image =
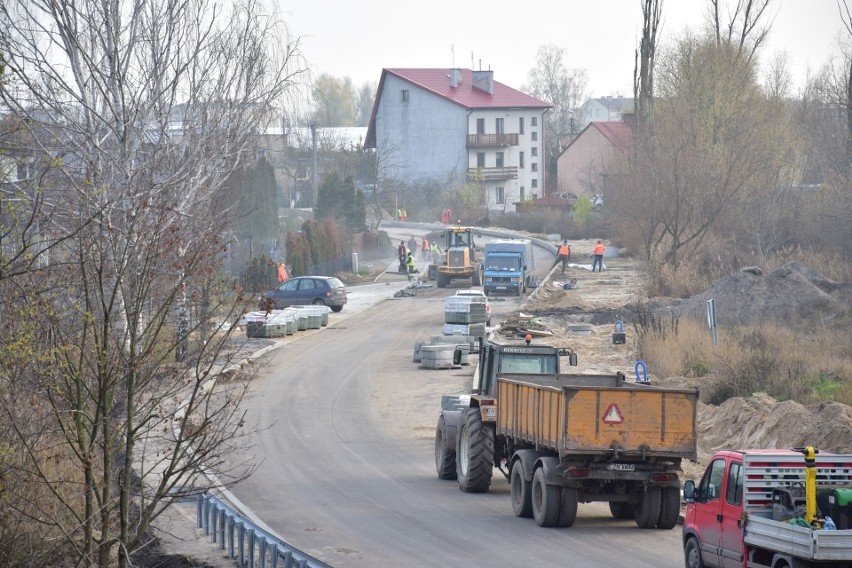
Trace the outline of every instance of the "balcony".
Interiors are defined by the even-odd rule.
[[[505,147],[518,145],[518,133],[497,133],[493,134],[467,134],[467,147]]]
[[[518,178],[518,168],[514,166],[510,167],[473,168],[468,168],[467,181],[480,181],[484,182],[505,180]]]

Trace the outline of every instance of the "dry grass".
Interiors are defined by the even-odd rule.
[[[644,360],[657,376],[676,376],[699,377],[713,375],[717,378],[711,402],[718,403],[735,396],[749,396],[756,392],[765,392],[779,400],[795,400],[803,404],[828,399],[852,406],[852,334],[847,330],[818,329],[798,330],[779,324],[768,324],[760,327],[719,329],[719,348],[715,352],[705,323],[691,320],[672,320],[667,321],[655,320],[638,329],[639,352]]]

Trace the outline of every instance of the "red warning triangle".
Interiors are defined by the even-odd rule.
[[[604,414],[602,418],[602,422],[609,424],[619,424],[623,423],[624,419],[623,415],[621,411],[616,403],[611,403]]]

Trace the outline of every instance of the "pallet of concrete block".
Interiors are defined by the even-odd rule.
[[[440,344],[436,345],[420,345],[420,368],[429,369],[450,369],[454,367],[453,359],[456,345],[450,344]]]
[[[321,326],[327,325],[328,321],[328,314],[330,311],[330,307],[323,305],[299,305],[290,307],[296,314],[307,316],[306,329],[320,329]]]
[[[474,342],[485,338],[486,327],[484,321],[483,323],[463,324],[455,324],[445,323],[442,331],[445,336],[463,335],[472,337]]]
[[[484,323],[487,321],[487,316],[485,298],[472,296],[447,296],[444,302],[445,322],[448,324],[461,324]]]
[[[246,315],[246,328],[247,336],[251,338],[266,338],[281,337],[292,333],[295,328],[293,324],[294,320],[294,316],[285,310],[274,310],[271,312],[252,312]]]

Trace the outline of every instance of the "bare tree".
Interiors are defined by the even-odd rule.
[[[27,271],[1,281],[4,307],[16,306],[16,325],[1,331],[3,344],[25,345],[33,358],[19,363],[2,350],[0,407],[17,449],[14,467],[29,484],[7,500],[18,516],[36,525],[82,566],[128,566],[148,527],[170,503],[204,487],[199,465],[221,469],[232,446],[239,444],[242,422],[239,402],[246,383],[209,380],[231,355],[227,334],[204,330],[208,312],[232,319],[244,306],[232,287],[216,277],[225,236],[231,229],[229,210],[220,210],[216,197],[232,172],[255,160],[256,133],[281,114],[274,109],[300,69],[291,69],[297,43],[281,46],[282,26],[265,17],[255,0],[238,1],[227,10],[208,1],[154,0],[150,2],[11,0],[0,5],[0,45],[11,80],[0,84],[1,101],[33,132],[27,150],[35,160],[52,164],[51,180],[32,180],[26,191],[47,196],[62,206],[35,212],[42,226],[62,224],[64,239],[39,277]],[[37,334],[22,316],[38,313]],[[33,485],[40,487],[38,499],[30,499]],[[208,306],[194,317],[192,306]]]
[[[751,62],[757,52],[768,36],[772,22],[765,21],[770,17],[768,11],[773,0],[735,0],[735,4],[732,9],[726,0],[710,0],[710,6],[708,12],[709,23],[714,32],[717,46],[725,43],[735,46],[738,55],[745,57],[746,61]]]
[[[527,84],[521,90],[553,105],[553,111],[545,115],[545,123],[547,139],[548,173],[550,180],[556,180],[556,159],[575,133],[574,112],[588,97],[588,75],[586,69],[566,68],[566,62],[568,55],[566,49],[551,44],[540,46],[537,53],[536,66],[528,72]]]
[[[846,112],[847,128],[846,151],[848,177],[852,180],[852,47],[850,47],[850,53],[848,59],[848,71],[846,87]],[[840,16],[849,35],[848,39],[852,42],[852,11],[846,0],[838,0],[838,7],[840,11]]]
[[[641,137],[635,140],[637,148],[631,171],[624,179],[615,205],[626,218],[631,218],[639,227],[648,256],[677,265],[682,254],[697,251],[716,225],[748,195],[774,183],[788,137],[784,133],[784,123],[777,120],[778,106],[769,102],[756,84],[752,67],[731,47],[688,36],[677,44],[671,58],[662,63],[658,83],[661,93],[655,104],[653,137]]]
[[[660,28],[663,0],[640,0],[643,18],[643,27],[641,41],[635,55],[636,61],[634,71],[634,98],[636,102],[636,109],[640,131],[648,131],[653,110],[654,86],[654,72],[656,53],[658,42],[658,32]]]

